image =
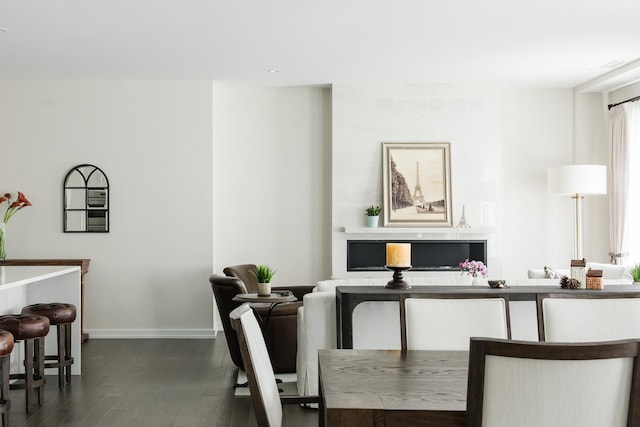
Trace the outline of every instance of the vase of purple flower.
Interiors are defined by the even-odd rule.
[[[462,275],[467,274],[473,277],[479,277],[477,276],[486,277],[488,274],[488,269],[482,261],[478,261],[466,259],[465,261],[460,263],[459,265]]]

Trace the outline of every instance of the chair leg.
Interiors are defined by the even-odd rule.
[[[66,357],[65,340],[65,329],[64,324],[57,324],[57,355],[58,377],[58,382],[59,390],[64,390],[64,374],[65,370],[64,361]]]
[[[71,330],[71,323],[64,324],[64,332],[65,338],[64,345],[65,347],[64,352],[65,356],[64,358],[65,362],[70,361],[70,363],[66,363],[66,382],[70,384],[72,376],[71,369],[72,359],[73,359],[71,351],[71,341],[72,337]]]
[[[34,339],[24,339],[25,359],[25,398],[26,412],[30,414],[30,409],[32,405],[32,391],[34,371],[34,358],[38,356],[36,356],[34,350]]]
[[[2,427],[9,427],[9,411],[10,407],[9,392],[10,359],[9,354],[1,358],[0,364],[1,374],[1,385],[2,389],[0,391],[0,405],[2,405]]]
[[[37,343],[36,356],[36,360],[37,364],[35,368],[36,369],[35,378],[38,380],[43,380],[45,377],[45,346],[44,337],[39,337],[41,338],[36,339]],[[38,386],[38,404],[41,406],[44,402],[44,382]]]

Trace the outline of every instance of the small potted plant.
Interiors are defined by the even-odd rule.
[[[633,277],[633,280],[634,284],[640,284],[640,264],[635,264],[631,269],[631,273]]]
[[[277,271],[266,265],[261,265],[256,266],[255,272],[252,271],[256,277],[258,281],[258,296],[271,296],[271,281],[276,272]]]
[[[371,205],[365,209],[365,212],[367,216],[367,226],[370,227],[374,228],[378,226],[379,217],[381,210],[382,209],[378,206]]]

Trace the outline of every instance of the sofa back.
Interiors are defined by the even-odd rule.
[[[588,262],[586,266],[587,269],[602,270],[603,274],[602,278],[605,284],[629,284],[633,283],[633,278],[630,266],[618,265],[604,263]],[[570,269],[559,269],[553,268],[546,272],[545,269],[529,269],[527,273],[529,279],[538,279],[559,280],[558,275],[570,276]]]

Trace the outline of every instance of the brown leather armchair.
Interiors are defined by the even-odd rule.
[[[248,293],[258,293],[258,281],[255,273],[257,269],[255,264],[243,264],[241,265],[237,265],[226,267],[223,270],[224,274],[229,277],[238,277],[245,285]],[[292,286],[274,285],[271,290],[275,292],[279,290],[290,290],[297,298],[301,303],[304,295],[311,292],[315,285]]]
[[[269,320],[263,332],[273,367],[275,373],[294,373],[296,368],[297,332],[297,310],[303,302],[283,304],[276,305],[269,315]],[[231,325],[229,317],[230,312],[241,304],[232,300],[235,295],[242,293],[250,293],[242,280],[236,277],[226,277],[213,274],[209,279],[223,325],[225,336],[232,360],[239,368],[244,369],[239,346],[237,336]],[[268,306],[254,305],[254,310],[263,318],[267,317]]]

